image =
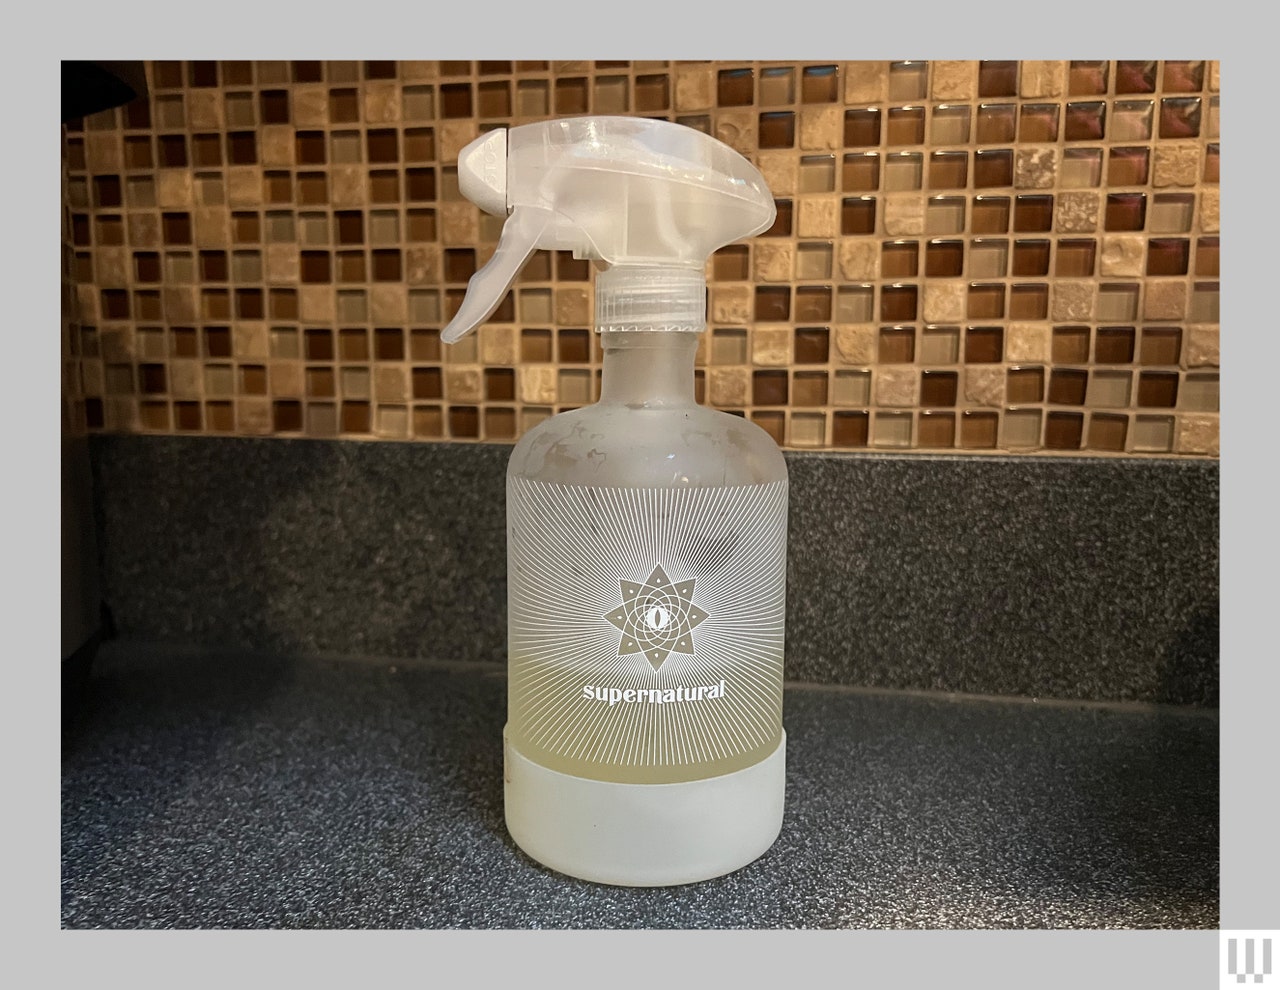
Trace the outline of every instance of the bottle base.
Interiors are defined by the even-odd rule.
[[[506,826],[517,845],[532,858],[560,873],[594,882],[622,886],[666,886],[698,882],[731,873],[760,857],[772,846],[781,831],[785,792],[785,734],[771,755],[746,769],[698,781],[669,784],[626,784],[586,779],[551,770],[525,757],[504,734],[504,793]]]

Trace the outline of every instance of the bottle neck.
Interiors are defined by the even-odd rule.
[[[602,331],[603,365],[600,404],[650,408],[668,408],[695,405],[695,359],[699,336],[689,331]]]

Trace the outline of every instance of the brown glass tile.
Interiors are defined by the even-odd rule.
[[[928,185],[929,189],[962,189],[967,186],[969,153],[961,151],[941,151],[932,153],[930,157],[929,180]]]
[[[1126,364],[1133,362],[1135,350],[1135,332],[1133,327],[1098,327],[1095,349],[1095,362],[1105,364]]]
[[[918,261],[919,249],[918,242],[912,241],[885,242],[881,250],[881,276],[885,278],[914,278],[918,273]]]
[[[670,106],[670,81],[666,74],[637,75],[633,89],[636,110],[642,113],[654,113],[666,111]]]
[[[1125,450],[1128,426],[1128,418],[1123,415],[1093,413],[1090,417],[1087,446],[1091,450],[1121,452]]]
[[[1070,61],[1068,71],[1068,95],[1074,96],[1105,95],[1108,88],[1110,63],[1106,61]]]
[[[266,395],[268,391],[268,377],[266,367],[261,365],[245,365],[240,367],[240,392],[249,395]]]
[[[1005,316],[1005,286],[1000,283],[976,283],[969,286],[967,297],[966,314],[970,319],[997,319]]]
[[[983,61],[979,63],[978,92],[979,97],[1001,97],[1018,95],[1018,73],[1019,63],[1015,61]]]
[[[1050,373],[1048,391],[1048,401],[1056,404],[1067,405],[1083,405],[1086,397],[1088,381],[1088,372],[1082,369],[1054,368]]]
[[[130,317],[129,295],[126,289],[108,289],[100,291],[100,303],[102,315],[106,320],[126,320]]]
[[[1014,230],[1021,233],[1032,232],[1047,232],[1052,229],[1054,204],[1054,197],[1050,195],[1029,195],[1020,195],[1015,198],[1014,217]]]
[[[512,114],[511,85],[506,81],[480,82],[477,87],[477,104],[478,116],[482,118],[507,117]]]
[[[174,406],[174,425],[177,430],[183,432],[197,432],[203,430],[203,420],[201,407],[199,401],[175,401]]]
[[[832,435],[833,445],[839,447],[867,447],[869,433],[869,414],[863,411],[838,411],[834,412],[832,419]]]
[[[976,118],[976,140],[978,144],[1010,144],[1015,140],[1017,107],[1013,104],[985,104],[979,106]]]
[[[1219,237],[1202,237],[1197,240],[1196,247],[1195,274],[1201,277],[1218,277],[1220,273],[1219,258]]]
[[[878,338],[878,361],[883,364],[910,363],[914,361],[915,351],[915,329],[910,327],[881,327]]]
[[[332,397],[336,395],[336,380],[334,370],[331,366],[307,367],[305,374],[306,390],[308,397],[316,397],[321,398]]]
[[[473,113],[473,104],[471,83],[446,83],[439,86],[441,115],[445,118],[470,118]]]
[[[960,445],[964,448],[975,449],[990,449],[996,447],[999,423],[999,416],[995,412],[977,411],[965,411],[961,417]]]
[[[795,332],[794,359],[797,364],[805,364],[826,363],[829,359],[829,342],[830,330],[824,326],[814,328],[797,328]]]
[[[801,286],[795,289],[795,318],[797,322],[812,323],[821,323],[830,322],[832,315],[832,291],[830,286]]]
[[[886,144],[891,145],[914,145],[923,143],[925,138],[925,110],[921,107],[903,107],[889,109],[886,131]]]
[[[139,417],[142,427],[147,430],[162,431],[168,430],[170,425],[169,404],[163,401],[144,401],[139,403]]]
[[[402,328],[397,327],[375,328],[374,335],[374,351],[376,359],[380,361],[402,361],[405,357],[404,332]]]
[[[920,405],[930,407],[945,407],[954,406],[957,398],[958,374],[952,371],[925,371],[921,373],[920,394]]]
[[[124,125],[126,129],[149,129],[152,125],[149,100],[137,99],[122,107],[122,112],[124,119]]]
[[[515,399],[515,370],[507,368],[486,368],[484,374],[485,399],[492,401],[511,401]]]
[[[334,354],[333,335],[331,330],[327,328],[306,328],[304,336],[305,343],[304,354],[307,360],[316,361],[328,361],[333,360]]]
[[[887,322],[909,322],[915,320],[917,313],[918,287],[913,285],[888,285],[881,288],[880,297],[880,319]]]
[[[721,107],[750,106],[754,101],[754,77],[752,69],[730,69],[719,71],[717,77],[717,105]]]
[[[1089,359],[1090,337],[1090,329],[1086,326],[1055,326],[1052,331],[1052,359],[1055,363],[1076,364],[1087,363]]]
[[[1059,104],[1023,104],[1020,109],[1018,133],[1018,141],[1029,143],[1049,143],[1058,141],[1059,123]]]
[[[548,362],[553,360],[553,344],[551,331],[542,329],[524,329],[521,333],[521,361],[531,363]]]
[[[371,163],[393,163],[399,161],[398,136],[394,129],[385,128],[368,131],[366,137],[366,160]]]
[[[787,321],[790,317],[790,287],[759,286],[755,291],[755,301],[754,318],[759,321],[771,322],[776,321]]]
[[[143,283],[161,282],[162,276],[161,265],[159,255],[154,252],[135,252],[133,256],[134,266],[134,274],[137,281]]]
[[[293,182],[289,173],[281,171],[269,171],[264,174],[264,194],[266,202],[270,204],[293,204],[294,198]]]
[[[1164,138],[1193,138],[1199,136],[1201,121],[1201,102],[1199,98],[1169,98],[1160,100],[1159,137]]]
[[[557,335],[558,360],[563,363],[588,363],[591,358],[591,332],[584,329],[561,329]]]
[[[976,151],[975,162],[974,184],[976,188],[987,188],[1011,186],[1013,182],[1013,151],[1008,149],[996,149]]]
[[[415,406],[412,413],[413,432],[415,437],[424,438],[439,438],[443,436],[444,428],[443,414],[440,406]]]
[[[917,445],[922,448],[952,448],[955,444],[955,414],[951,412],[943,412],[928,410],[919,413]]]
[[[124,155],[126,168],[137,169],[148,169],[153,167],[152,140],[150,136],[126,137],[124,145]],[[73,169],[77,167],[84,168],[84,162],[74,162],[70,164]]]
[[[788,376],[786,371],[766,371],[758,370],[753,372],[752,378],[753,392],[753,404],[765,406],[770,405],[785,405],[788,400]]]
[[[274,289],[269,290],[269,314],[272,319],[279,320],[297,320],[298,314],[297,290],[292,289]]]
[[[1155,60],[1121,60],[1116,63],[1116,77],[1115,92],[1118,94],[1155,93],[1158,64]]]
[[[443,396],[443,384],[441,368],[435,367],[414,367],[411,372],[411,378],[412,394],[414,399],[437,399]]]
[[[484,434],[486,439],[493,440],[511,440],[516,438],[517,427],[516,422],[516,409],[507,407],[491,407],[484,410]]]
[[[761,149],[792,148],[795,143],[796,130],[795,113],[788,111],[783,112],[764,112],[759,114],[758,133],[758,144]]]
[[[1047,318],[1048,314],[1049,286],[1042,283],[1023,283],[1010,286],[1009,304],[1007,316],[1011,319],[1020,321],[1039,320]]]
[[[1011,404],[1036,403],[1043,401],[1044,395],[1044,369],[1040,367],[1018,367],[1009,369],[1006,378],[1006,401]]]
[[[926,248],[926,277],[937,277],[959,276],[963,274],[964,256],[964,242],[956,240],[934,240],[929,242]]]
[[[1157,365],[1179,365],[1181,353],[1182,333],[1181,328],[1171,327],[1150,327],[1142,329],[1139,363],[1146,366]]]
[[[1202,91],[1204,85],[1205,63],[1202,59],[1192,61],[1165,61],[1162,90],[1168,93],[1190,93]]]
[[[845,147],[879,147],[881,136],[881,111],[877,109],[850,109],[845,111],[843,143]]]
[[[1014,240],[1011,273],[1016,276],[1041,276],[1048,273],[1050,257],[1050,241],[1038,239],[1030,240]]]
[[[340,408],[341,432],[351,434],[360,434],[369,433],[371,426],[371,407],[367,401],[342,401]]]
[[[1055,275],[1059,277],[1090,277],[1095,273],[1096,241],[1092,239],[1063,239],[1058,242],[1055,267]]]
[[[140,391],[145,394],[161,394],[167,391],[167,379],[166,366],[162,364],[142,364],[138,367]]]
[[[1045,446],[1050,449],[1073,450],[1080,449],[1083,432],[1083,413],[1060,411],[1049,411],[1046,417],[1045,430]]]
[[[870,234],[875,232],[876,226],[876,199],[872,197],[863,197],[859,198],[847,198],[842,201],[841,222],[841,233],[845,235],[856,234]]]
[[[879,187],[880,156],[877,152],[846,154],[843,159],[842,182],[842,190],[848,192],[865,192],[876,191]]]
[[[1146,195],[1141,193],[1114,193],[1107,196],[1105,212],[1104,229],[1108,231],[1138,231],[1144,229],[1146,213]]]
[[[1146,274],[1151,275],[1184,275],[1188,273],[1190,257],[1190,240],[1183,238],[1153,238],[1148,242]]]
[[[1220,153],[1218,144],[1211,144],[1206,147],[1203,181],[1207,183],[1219,183],[1220,167]]]
[[[287,90],[265,90],[260,93],[259,100],[259,121],[264,124],[285,124],[290,123],[290,105],[289,94]]]
[[[180,134],[162,134],[157,137],[160,166],[174,168],[186,167],[189,163],[187,150],[186,137]]]
[[[965,333],[964,348],[964,362],[969,363],[997,363],[1003,360],[1003,329],[999,327],[969,327]]]
[[[796,406],[809,407],[826,406],[828,399],[828,381],[826,372],[795,372],[791,388],[791,404]]]
[[[234,432],[235,427],[233,403],[226,401],[209,401],[204,404],[204,416],[208,431],[216,433],[227,433]]]
[[[554,90],[555,113],[562,115],[582,114],[587,112],[588,96],[588,81],[584,78],[562,78],[555,81]]]
[[[1104,138],[1106,127],[1106,104],[1102,102],[1067,103],[1063,131],[1063,138],[1068,141],[1096,141]]]
[[[328,201],[328,194],[327,175],[322,172],[300,172],[297,176],[297,184],[296,188],[297,202],[301,205],[325,205]]]
[[[1171,372],[1142,371],[1138,377],[1137,404],[1142,407],[1162,407],[1171,408],[1176,406],[1178,390],[1178,374]]]
[[[214,61],[201,60],[187,63],[189,85],[193,88],[200,88],[215,87],[219,85],[218,63]]]
[[[986,234],[1007,233],[1009,229],[1010,199],[1006,196],[975,196],[973,203],[973,215],[972,226],[974,234]]]
[[[801,99],[805,104],[836,102],[839,98],[839,82],[838,67],[834,65],[807,66],[802,70],[801,87]]]
[[[358,89],[339,88],[329,90],[329,122],[334,123],[346,123],[357,122],[360,118],[360,102]]]
[[[751,415],[751,421],[764,430],[772,437],[777,444],[782,445],[786,443],[785,412],[753,411]]]
[[[173,327],[170,332],[172,352],[174,357],[199,357],[199,338],[195,329],[190,327]],[[228,330],[225,337],[227,354],[230,354],[230,336]],[[208,356],[215,356],[211,352]]]
[[[241,211],[232,214],[232,232],[234,241],[238,244],[253,244],[260,243],[262,238],[260,214]]]
[[[1113,186],[1136,185],[1146,185],[1149,174],[1149,149],[1141,147],[1122,147],[1110,149],[1108,164],[1108,183]]]

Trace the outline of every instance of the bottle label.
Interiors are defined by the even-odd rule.
[[[526,757],[554,770],[588,778],[629,783],[669,783],[702,779],[746,768],[771,754],[781,740],[788,483],[685,489],[584,487],[508,478],[509,739]]]

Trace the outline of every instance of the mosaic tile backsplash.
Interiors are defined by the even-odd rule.
[[[595,400],[602,361],[592,325],[592,266],[563,253],[537,253],[488,325],[459,345],[441,346],[438,333],[459,305],[471,274],[491,256],[502,224],[460,196],[456,154],[484,129],[582,113],[654,116],[693,126],[732,145],[761,169],[777,200],[778,220],[769,232],[719,251],[708,264],[708,328],[698,353],[699,400],[752,419],[788,448],[1219,457],[1219,62],[1193,61],[571,62],[150,62],[151,97],[62,127],[64,415],[89,432],[182,433],[511,442],[545,417]]]

